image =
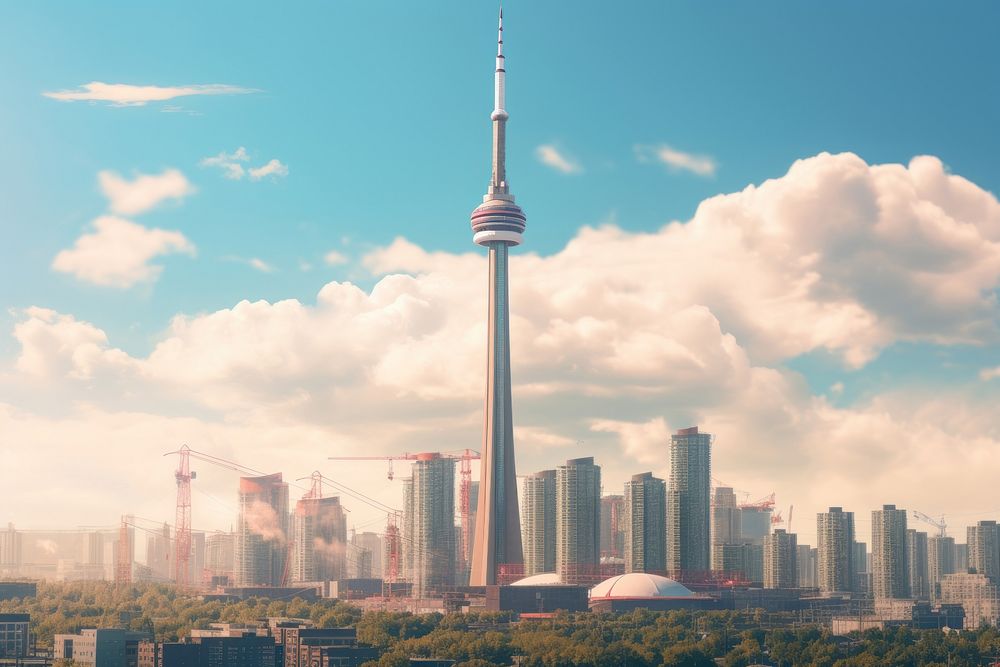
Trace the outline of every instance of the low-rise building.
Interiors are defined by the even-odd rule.
[[[30,616],[26,614],[10,613],[12,614],[0,614],[0,658],[19,658],[28,656],[30,642]]]
[[[138,667],[140,641],[153,639],[148,632],[138,632],[121,629],[83,629],[78,635],[66,634],[56,634],[53,643],[53,659],[72,660],[77,666],[92,665],[96,667]]]
[[[945,575],[940,584],[940,599],[942,603],[959,604],[965,609],[965,629],[974,629],[984,624],[997,626],[1000,621],[1000,597],[997,584],[986,574],[964,572]]]

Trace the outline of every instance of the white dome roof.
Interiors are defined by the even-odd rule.
[[[694,597],[694,593],[681,584],[671,579],[653,574],[637,572],[625,574],[612,577],[596,585],[590,592],[590,598],[669,598]]]
[[[523,578],[510,584],[513,586],[534,586],[557,585],[563,585],[565,583],[560,575],[554,572],[537,574]]]

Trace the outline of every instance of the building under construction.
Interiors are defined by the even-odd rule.
[[[453,586],[455,582],[456,539],[455,520],[455,459],[442,456],[438,453],[418,454],[412,466],[412,475],[405,488],[405,510],[403,550],[407,573],[413,585],[413,595],[420,597],[430,592]]]
[[[236,584],[240,586],[276,586],[281,584],[285,569],[287,549],[289,492],[287,483],[283,481],[281,472],[270,475],[240,478],[238,499],[239,513],[234,552]]]
[[[324,497],[305,497],[297,502],[293,519],[291,577],[292,582],[306,582],[339,580],[347,577],[346,564],[346,515],[338,496]]]

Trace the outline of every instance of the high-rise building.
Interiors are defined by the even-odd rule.
[[[556,571],[569,583],[593,577],[599,573],[600,549],[600,505],[601,471],[599,466],[595,465],[593,457],[570,459],[556,470]]]
[[[723,571],[723,545],[738,543],[741,538],[741,528],[740,524],[741,514],[738,508],[736,495],[731,487],[715,487],[712,509],[712,523],[711,527],[712,541],[711,566],[713,571]]]
[[[0,532],[0,573],[16,574],[20,569],[22,562],[22,534],[16,530],[13,523],[8,523],[6,530]]]
[[[944,576],[956,572],[954,556],[954,538],[940,535],[928,537],[928,580],[930,584],[931,599],[936,601],[940,599],[940,584]]]
[[[600,549],[602,558],[623,558],[625,546],[625,497],[621,495],[609,494],[601,497],[601,528]]]
[[[523,481],[522,523],[524,560],[524,574],[529,576],[536,574],[555,571],[556,537],[556,470],[546,470],[527,476]]]
[[[979,521],[976,525],[967,527],[968,567],[977,573],[986,575],[996,582],[1000,584],[1000,527],[994,519],[987,521]]]
[[[828,513],[817,513],[817,552],[818,588],[824,592],[848,592],[854,590],[855,571],[853,547],[854,543],[854,512],[846,512],[840,507],[830,507]]]
[[[756,504],[750,504],[739,507],[740,519],[740,536],[742,541],[763,545],[765,538],[770,532],[773,515],[773,507]]]
[[[664,480],[654,477],[650,471],[632,476],[631,480],[625,483],[624,495],[625,499],[625,572],[664,572],[666,568],[666,485]]]
[[[883,509],[872,511],[872,538],[873,558],[872,569],[873,595],[876,600],[887,599],[906,599],[910,597],[910,586],[909,563],[907,545],[907,524],[906,511],[891,505],[883,505]]]
[[[287,550],[289,505],[288,485],[282,479],[281,473],[255,477],[241,477],[238,497],[239,513],[234,551],[236,583],[241,586],[265,585],[270,586],[280,585],[284,574]]]
[[[798,585],[803,588],[814,588],[818,587],[817,557],[817,549],[807,545],[797,545]]]
[[[410,529],[412,535],[409,549],[412,554],[412,572],[413,594],[419,597],[444,588],[453,586],[455,582],[455,460],[436,453],[418,454],[412,466],[410,501],[406,509],[411,518]]]
[[[734,544],[725,544],[720,547],[722,555],[721,571],[737,580],[759,586],[763,584],[764,576],[764,545],[745,541]]]
[[[402,530],[401,551],[402,559],[401,568],[403,581],[414,582],[414,539],[413,480],[411,476],[403,479],[404,510],[402,520]],[[392,554],[386,553],[387,560]]]
[[[854,582],[853,592],[861,594],[865,594],[869,593],[871,589],[871,585],[870,581],[871,577],[868,564],[868,552],[866,543],[856,541],[854,544],[852,564],[855,570],[853,582]]]
[[[304,497],[297,502],[293,518],[292,541],[291,582],[311,582],[337,580],[347,577],[346,515],[338,496],[322,497]]]
[[[89,531],[83,534],[83,544],[81,552],[81,562],[86,565],[91,566],[104,566],[105,535],[100,531]]]
[[[996,626],[1000,623],[1000,593],[997,582],[987,575],[979,573],[959,572],[943,576],[940,586],[940,603],[945,604],[961,604],[965,612],[965,629],[976,630],[983,625]]]
[[[710,514],[711,447],[712,435],[705,433],[700,433],[697,426],[680,430],[671,437],[670,452],[671,467],[667,495],[667,570],[676,577],[687,573],[700,573],[710,570]]]
[[[171,558],[172,546],[171,529],[169,525],[165,523],[157,533],[147,535],[146,548],[146,565],[150,570],[153,580],[162,581],[169,579],[171,571]]]
[[[955,569],[956,573],[961,572],[965,572],[970,567],[969,556],[969,551],[968,544],[957,543],[955,544],[954,557]]]
[[[206,540],[206,546],[205,567],[210,577],[223,580],[228,578],[231,582],[234,576],[235,562],[235,533],[220,531],[207,535]],[[192,581],[198,581],[200,577],[192,578]]]
[[[907,546],[909,569],[909,578],[910,596],[917,599],[930,600],[929,558],[928,549],[928,538],[927,533],[918,531],[914,529],[907,529]]]
[[[489,264],[488,358],[480,489],[476,532],[469,584],[477,586],[497,584],[497,575],[505,565],[519,567],[523,562],[516,484],[511,399],[508,250],[521,243],[526,217],[510,192],[505,166],[505,138],[508,115],[505,109],[505,61],[503,53],[502,12],[499,26],[494,89],[492,174],[487,193],[471,217],[474,243],[488,248]]]
[[[764,539],[763,552],[763,581],[764,587],[774,589],[795,588],[798,584],[797,546],[797,536],[786,532],[784,529],[776,529]]]
[[[370,576],[377,578],[383,578],[383,554],[384,548],[382,538],[377,532],[365,532],[355,533],[352,538],[352,543],[357,549],[367,551],[371,554],[370,569]],[[358,569],[356,566],[351,576],[359,577]]]

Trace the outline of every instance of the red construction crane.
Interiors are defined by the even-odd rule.
[[[191,450],[187,445],[183,445],[176,453],[179,457],[178,466],[175,475],[177,491],[175,523],[176,537],[175,541],[174,578],[177,585],[183,587],[190,587],[190,560],[192,544],[191,529],[191,481],[196,478],[196,473],[190,470],[190,460]]]
[[[115,581],[116,585],[129,586],[132,582],[132,556],[131,541],[129,531],[129,526],[132,522],[127,515],[122,515],[117,547],[117,556],[115,566]]]
[[[742,509],[773,510],[775,503],[775,494],[773,491],[771,494],[760,499],[754,502],[750,502],[739,504],[738,507]]]

